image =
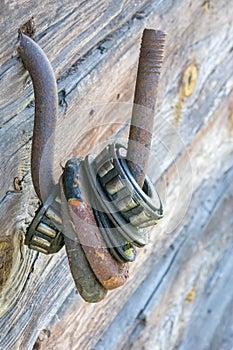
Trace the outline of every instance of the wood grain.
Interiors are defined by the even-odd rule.
[[[110,294],[99,310],[98,306],[93,310],[85,307],[85,316],[83,320],[82,308],[72,306],[62,320],[56,326],[49,327],[52,331],[49,339],[42,344],[42,349],[52,349],[55,343],[55,349],[61,349],[64,345],[72,349],[88,348],[93,349],[96,343],[96,339],[106,330],[107,326],[119,312],[128,299],[131,307],[122,312],[124,316],[116,321],[110,329],[106,331],[107,337],[104,349],[110,340],[114,350],[114,337],[121,337],[121,343],[116,342],[116,347],[124,349],[124,342],[128,337],[128,328],[124,329],[125,324],[131,315],[130,310],[136,307],[138,301],[137,297],[131,297],[133,292],[138,288],[137,296],[142,294],[141,283],[156,265],[158,266],[152,276],[159,275],[153,285],[159,284],[176,255],[186,240],[191,249],[196,249],[196,242],[198,238],[194,240],[193,236],[203,234],[203,230],[208,223],[216,206],[225,193],[231,193],[229,185],[232,174],[232,149],[228,150],[228,142],[224,141],[229,129],[228,108],[229,98],[220,107],[211,123],[211,127],[206,126],[205,130],[201,130],[197,136],[198,140],[195,139],[188,149],[192,164],[198,161],[198,165],[192,175],[193,196],[188,208],[182,202],[178,203],[174,199],[174,188],[173,184],[177,182],[176,167],[185,169],[186,158],[183,154],[175,161],[175,166],[170,168],[167,174],[167,186],[168,194],[165,208],[168,213],[173,210],[173,218],[182,218],[182,222],[178,222],[171,232],[168,227],[171,219],[166,218],[157,226],[151,239],[151,244],[144,249],[139,251],[139,256],[135,263],[130,266],[130,280],[124,288]],[[222,138],[219,133],[215,151],[208,150],[216,155],[215,162],[210,163],[207,172],[206,162],[209,157],[208,152],[203,158],[203,149],[210,140],[215,139],[221,124],[222,128]],[[201,272],[195,271],[184,274],[185,281],[179,282],[185,291],[187,296],[193,286],[194,273]],[[183,177],[179,186],[183,194],[187,188],[187,179]],[[169,305],[165,299],[164,306],[166,311],[161,317],[161,323],[165,320]],[[183,261],[178,260],[175,272],[183,271]],[[165,342],[164,349],[169,346],[167,332],[160,339]],[[188,260],[189,255],[185,256],[186,248],[182,252],[190,267],[193,268],[192,259]],[[172,271],[168,279],[169,287],[173,283],[175,276]],[[161,299],[165,293],[170,297],[169,288],[161,290]],[[75,320],[82,318],[85,325],[83,330],[83,323],[78,325]],[[201,250],[196,259],[202,261]],[[198,175],[205,171],[205,180]],[[223,128],[223,114],[226,124]],[[182,195],[178,193],[175,197],[178,198]],[[98,324],[93,325],[94,318]],[[135,327],[136,323],[132,322],[131,326]],[[156,332],[157,337],[162,333]],[[229,244],[224,239],[225,245]],[[204,277],[209,277],[207,272]],[[68,327],[64,330],[64,324]],[[143,307],[138,309],[142,312]],[[177,250],[173,248],[177,245]],[[137,346],[136,341],[133,346]]]
[[[107,348],[107,344],[111,343],[111,349],[196,349],[212,349],[211,345],[213,341],[213,348],[218,349],[223,347],[222,339],[228,337],[224,335],[215,336],[216,329],[221,327],[225,317],[232,323],[232,308],[228,306],[233,303],[232,280],[232,261],[230,257],[233,245],[232,234],[233,222],[231,212],[233,189],[231,182],[233,170],[220,176],[219,181],[214,180],[202,183],[195,193],[190,210],[193,215],[181,233],[174,241],[161,260],[153,265],[151,271],[119,313],[96,345],[94,350],[102,350]],[[205,201],[206,195],[210,199],[210,190],[212,195],[208,210],[204,209],[205,214],[202,213],[203,209],[197,211],[200,201]],[[232,343],[228,342],[226,349],[230,349]],[[228,334],[230,328],[225,326]],[[226,185],[230,188],[226,192]],[[218,348],[214,342],[218,342]],[[225,294],[224,300],[220,301]]]
[[[177,244],[180,256],[173,265],[159,295],[161,312],[154,301],[148,309],[148,326],[138,324],[137,314],[131,319],[130,328],[132,338],[122,340],[112,327],[111,337],[116,337],[115,345],[140,348],[144,340],[147,348],[156,340],[166,350],[171,344],[190,349],[187,335],[190,330],[190,320],[196,322],[193,305],[199,310],[205,296],[209,304],[218,299],[220,291],[225,291],[222,282],[216,284],[217,291],[208,300],[204,287],[217,268],[221,256],[226,263],[221,265],[223,281],[227,280],[231,266],[227,249],[229,216],[226,217],[226,233],[223,228],[214,230],[213,254],[207,254],[204,249],[194,250],[198,243],[195,234],[206,247],[212,241],[205,228],[211,223],[211,215],[219,197],[221,211],[229,207],[223,196],[224,191],[230,194],[230,188],[224,186],[225,175],[232,164],[233,112],[233,66],[231,4],[225,1],[213,1],[207,6],[200,2],[163,0],[158,2],[149,1],[103,1],[46,1],[28,2],[5,1],[1,9],[0,30],[0,101],[0,167],[1,171],[0,194],[0,241],[1,253],[0,272],[4,271],[0,279],[0,315],[10,309],[0,320],[0,349],[32,349],[34,344],[42,349],[93,349],[114,318],[127,302],[137,303],[139,299],[132,296],[156,265],[165,269],[175,256],[170,247]],[[30,175],[30,151],[33,123],[33,95],[31,82],[21,63],[17,58],[17,29],[33,15],[36,21],[38,42],[48,56],[54,68],[58,80],[59,100],[59,121],[54,168],[58,177],[61,172],[61,165],[72,155],[84,155],[101,147],[107,142],[127,139],[141,34],[145,26],[168,31],[164,63],[158,94],[157,114],[149,174],[156,184],[165,204],[166,216],[160,226],[156,228],[150,245],[139,252],[137,261],[130,266],[130,280],[126,286],[110,293],[106,301],[94,306],[83,303],[75,292],[64,250],[50,258],[29,251],[22,243],[22,239],[38,205],[38,201],[33,190]],[[217,340],[213,333],[214,327],[221,335],[221,317],[218,324],[214,324],[208,331],[208,345]],[[196,260],[196,269],[181,245],[184,239],[190,247],[190,253]],[[222,317],[231,318],[226,309],[232,300],[230,296],[220,307]],[[193,287],[197,296],[193,304],[184,300]],[[22,190],[15,189],[14,182],[15,177],[21,180]],[[225,237],[220,250],[217,243],[221,236]],[[196,66],[197,76],[191,73],[187,78],[183,72],[194,72]],[[189,206],[192,193],[196,193],[194,202]],[[198,331],[198,327],[193,330],[193,340]],[[187,264],[183,270],[182,255]],[[202,265],[205,270],[197,277]],[[219,218],[220,213],[216,212],[213,217]],[[157,319],[159,326],[153,331]],[[195,285],[200,280],[200,289]],[[168,260],[164,262],[164,254]],[[200,323],[205,321],[204,315]],[[230,332],[226,325],[226,333]]]

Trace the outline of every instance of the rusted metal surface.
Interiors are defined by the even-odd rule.
[[[83,250],[82,247],[77,240],[70,239],[69,237],[65,236],[65,246],[68,258],[70,269],[77,289],[81,297],[87,302],[91,303],[95,303],[99,302],[105,298],[107,291],[100,283],[92,270]]]
[[[22,25],[19,30],[19,36],[22,33],[28,36],[29,37],[33,40],[35,40],[36,26],[35,20],[33,16],[29,19],[29,20]]]
[[[129,137],[127,157],[127,163],[130,170],[137,183],[142,187],[144,182],[146,171],[147,173],[148,162],[153,131],[154,114],[159,77],[162,65],[166,34],[164,31],[158,31],[149,29],[145,29],[143,33],[140,55],[138,68],[136,85],[134,98],[134,102]]]
[[[129,268],[127,263],[123,264],[116,261],[112,256],[109,251],[98,227],[91,207],[90,207],[85,203],[75,206],[72,200],[72,205],[68,202],[69,207],[72,220],[76,228],[76,231],[87,259],[93,271],[100,282],[106,289],[111,290],[121,286],[125,283],[129,276],[128,272]]]
[[[87,259],[96,277],[105,288],[109,290],[116,288],[124,284],[128,278],[128,264],[119,263],[113,258],[108,249],[97,224],[91,207],[88,203],[87,194],[85,188],[83,188],[84,181],[83,180],[83,171],[80,165],[80,159],[72,159],[67,162],[64,172],[64,187],[66,198],[68,202],[69,213],[76,232],[76,238],[81,245]]]
[[[116,260],[109,250],[108,244],[104,238],[94,215],[92,206],[89,202],[90,196],[86,179],[90,175],[85,167],[82,159],[70,159],[64,168],[63,181],[65,195],[68,207],[64,209],[67,217],[63,218],[64,226],[65,242],[73,277],[80,293],[87,301],[95,302],[103,299],[107,291],[116,288],[124,284],[128,278],[129,265]],[[44,203],[55,186],[53,176],[54,139],[57,116],[57,91],[56,80],[51,66],[42,49],[30,38],[21,33],[19,51],[25,67],[29,72],[33,83],[35,98],[35,113],[32,152],[31,167],[33,183],[39,199]],[[133,111],[129,140],[128,159],[130,170],[136,181],[142,187],[144,182],[148,159],[148,154],[152,138],[155,100],[163,53],[165,38],[165,33],[152,30],[145,30],[143,36],[134,101],[135,105]],[[119,176],[106,184],[106,189],[112,196],[125,187]],[[51,245],[50,239],[51,231],[49,229],[49,241],[43,237],[33,235],[36,246],[40,246],[38,251],[47,252]],[[80,275],[76,265],[80,263],[80,256],[85,261]],[[143,106],[143,113],[137,110],[138,105]],[[151,217],[144,214],[143,221]],[[134,223],[138,226],[141,218]],[[140,213],[133,212],[132,215],[136,216]],[[87,278],[83,272],[87,270]],[[126,222],[132,220],[127,217]],[[70,232],[73,237],[68,237]],[[84,279],[84,285],[80,280]],[[43,225],[42,230],[45,234]]]
[[[33,137],[31,157],[31,169],[33,184],[36,192],[40,200],[44,202],[50,193],[54,185],[53,174],[54,137],[55,128],[57,119],[58,99],[56,79],[51,65],[47,57],[41,48],[32,39],[20,32],[20,39],[19,52],[25,67],[28,71],[31,77],[33,84],[35,99],[35,111]]]
[[[107,293],[107,291],[101,284],[96,277],[86,257],[82,247],[80,243],[77,238],[76,231],[74,226],[70,219],[69,210],[66,197],[67,193],[65,183],[63,188],[62,182],[60,179],[61,197],[62,219],[66,234],[64,236],[65,246],[68,258],[70,269],[77,289],[80,295],[86,302],[95,303],[103,300]],[[77,162],[77,166],[79,166],[79,162]]]

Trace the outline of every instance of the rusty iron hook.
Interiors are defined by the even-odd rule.
[[[33,84],[35,99],[35,110],[33,136],[31,156],[31,171],[34,188],[39,199],[43,202],[46,200],[55,184],[53,177],[54,141],[58,110],[58,96],[56,80],[53,69],[47,57],[38,44],[26,35],[21,32],[19,32],[20,42],[18,50],[24,65],[31,77]]]

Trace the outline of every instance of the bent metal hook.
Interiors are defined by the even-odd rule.
[[[31,248],[44,253],[49,254],[56,252],[65,244],[71,271],[77,288],[83,299],[88,302],[98,302],[106,296],[107,291],[118,287],[124,284],[128,278],[129,263],[136,259],[136,247],[142,247],[149,242],[148,228],[156,224],[163,215],[163,210],[160,198],[146,175],[151,140],[152,136],[156,94],[163,55],[166,33],[159,31],[144,29],[137,78],[132,118],[129,136],[128,149],[118,144],[109,145],[101,151],[100,155],[89,155],[84,159],[71,159],[67,161],[63,174],[58,184],[53,185],[52,166],[54,146],[54,132],[56,124],[58,99],[56,82],[52,68],[44,52],[32,39],[20,32],[19,52],[24,65],[32,78],[35,97],[35,114],[32,151],[32,177],[35,190],[40,200],[43,201],[41,184],[48,183],[45,193],[52,193],[45,200],[26,233],[25,244]],[[137,111],[137,104],[144,107],[143,113]]]
[[[20,32],[20,39],[19,52],[23,62],[24,66],[28,71],[32,79],[35,99],[35,108],[34,125],[31,158],[31,170],[33,185],[37,195],[41,202],[45,200],[54,185],[53,172],[54,138],[58,111],[58,96],[56,79],[51,65],[43,50],[30,38],[24,34]],[[43,185],[43,190],[40,184],[41,182]]]

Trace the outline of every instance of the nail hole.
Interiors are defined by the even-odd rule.
[[[95,110],[93,109],[91,109],[89,113],[89,116],[92,117],[94,116]]]
[[[66,93],[65,89],[61,89],[63,90],[59,91],[58,96],[59,102],[59,106],[64,107],[64,105],[67,109],[68,105],[68,104],[66,100]]]
[[[22,180],[21,180],[17,177],[15,177],[13,183],[15,191],[19,191],[18,192],[22,191],[23,187],[22,186]]]
[[[182,112],[183,104],[186,100],[193,92],[195,88],[197,80],[198,70],[196,64],[192,64],[186,68],[183,74],[180,88],[178,101],[176,105],[175,112],[175,122],[176,124],[180,122]]]
[[[205,0],[202,6],[204,7],[204,9],[206,12],[210,10],[211,7],[210,0],[206,0],[206,2]]]
[[[31,18],[20,27],[20,31],[31,38],[31,39],[35,40],[35,38],[36,26],[34,17],[32,16]]]
[[[193,92],[195,88],[197,79],[198,69],[197,71],[197,66],[194,64],[192,64],[184,71],[182,79],[182,87],[183,95],[186,97],[190,96]]]
[[[194,287],[192,287],[192,288],[187,295],[185,299],[185,300],[189,302],[193,302],[194,301],[196,296],[196,292]]]

